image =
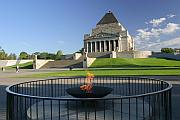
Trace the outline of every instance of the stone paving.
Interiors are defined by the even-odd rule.
[[[15,70],[9,70],[4,72],[0,71],[0,120],[6,120],[6,95],[5,88],[9,85],[15,84],[18,83],[32,80],[36,80],[38,78],[12,78],[12,76],[25,75],[27,75],[37,73],[41,73],[50,72],[59,71],[57,70],[22,70],[18,73],[15,72]],[[172,106],[173,120],[180,120],[179,107],[180,109],[180,76],[142,76],[144,77],[155,78],[164,80],[168,81],[173,84],[172,97]],[[38,79],[40,79],[39,77]]]

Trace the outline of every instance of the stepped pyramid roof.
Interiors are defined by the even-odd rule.
[[[101,20],[96,24],[98,25],[105,24],[114,23],[118,23],[118,21],[114,15],[110,10],[109,12],[105,14]]]

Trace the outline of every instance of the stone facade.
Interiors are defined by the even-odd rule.
[[[84,37],[84,47],[87,53],[91,53],[106,52],[116,51],[117,52],[126,51],[130,51],[134,50],[134,42],[133,38],[129,35],[128,30],[124,28],[122,24],[117,21],[112,12],[107,12],[104,17],[100,20],[96,26],[96,28],[92,29],[92,33],[90,34],[85,34]]]
[[[152,51],[125,51],[121,52],[117,52],[116,55],[117,58],[147,58],[151,56],[152,55]]]

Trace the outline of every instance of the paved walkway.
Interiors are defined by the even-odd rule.
[[[32,80],[36,80],[33,78],[11,78],[12,76],[25,75],[33,74],[38,73],[42,73],[49,72],[60,71],[55,69],[53,70],[22,70],[18,73],[15,73],[15,70],[9,70],[4,72],[0,71],[0,120],[6,120],[6,95],[5,88],[9,85]],[[168,81],[173,84],[172,99],[172,104],[173,112],[172,110],[173,116],[173,120],[180,120],[179,107],[180,109],[180,76],[142,76],[144,77],[155,78],[164,80]]]

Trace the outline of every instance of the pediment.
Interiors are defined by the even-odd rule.
[[[119,34],[117,34],[105,33],[101,32],[101,33],[96,34],[92,36],[89,36],[88,39],[94,39],[105,38],[118,37],[119,37]]]

